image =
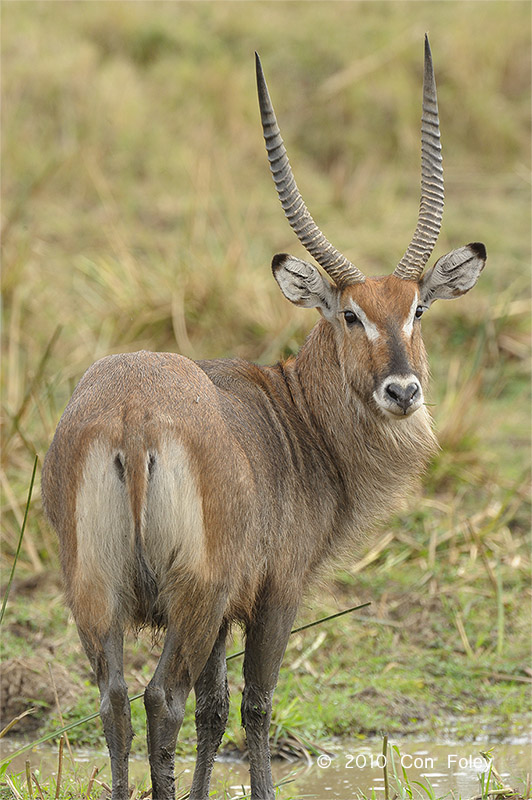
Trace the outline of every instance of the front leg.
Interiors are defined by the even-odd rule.
[[[241,708],[242,722],[245,728],[249,753],[251,789],[251,800],[274,800],[275,795],[271,772],[269,738],[273,694],[277,681],[280,667],[297,608],[297,604],[289,606],[276,604],[274,596],[270,595],[261,601],[253,616],[253,620],[247,627],[244,668],[245,685]]]

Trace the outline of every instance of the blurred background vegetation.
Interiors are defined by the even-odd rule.
[[[194,359],[236,355],[266,363],[295,352],[316,319],[315,312],[297,310],[281,297],[268,267],[274,252],[303,254],[282,214],[268,170],[255,95],[253,51],[259,50],[297,181],[315,219],[331,241],[368,275],[392,271],[411,239],[418,209],[423,33],[430,33],[438,86],[446,187],[446,208],[436,256],[472,240],[486,242],[489,263],[475,290],[459,301],[437,304],[422,322],[434,379],[431,401],[442,450],[433,463],[422,492],[399,518],[392,520],[362,561],[335,575],[302,612],[302,618],[371,598],[374,609],[363,625],[344,619],[315,648],[313,659],[303,658],[310,640],[293,642],[279,691],[289,728],[303,727],[309,735],[443,729],[452,715],[466,736],[486,713],[501,736],[522,726],[527,698],[529,559],[530,20],[530,2],[79,2],[27,2],[2,5],[2,221],[3,275],[2,460],[3,576],[13,563],[35,453],[41,464],[59,417],[78,378],[94,360],[112,352],[141,349],[176,350]],[[80,682],[89,675],[59,595],[56,539],[44,522],[38,488],[34,493],[4,637],[4,657],[39,657],[78,665]],[[144,681],[145,654],[131,682]],[[353,641],[360,657],[353,672]]]

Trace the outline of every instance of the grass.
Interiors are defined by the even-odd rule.
[[[41,464],[59,417],[78,378],[97,357],[123,350],[175,350],[196,358],[236,355],[266,363],[295,351],[316,319],[313,312],[295,310],[280,297],[267,265],[276,251],[301,252],[279,209],[263,151],[254,87],[253,49],[260,52],[298,182],[318,223],[340,249],[369,274],[393,270],[413,232],[419,192],[419,114],[423,32],[430,32],[439,91],[447,200],[437,255],[470,240],[486,241],[489,261],[477,288],[462,300],[434,305],[422,326],[433,372],[432,409],[441,446],[420,491],[372,544],[316,590],[300,613],[301,622],[368,600],[370,610],[292,638],[277,691],[272,733],[280,749],[300,739],[321,744],[336,736],[372,737],[383,732],[408,735],[503,738],[522,733],[530,707],[528,616],[530,597],[529,421],[530,109],[530,6],[527,2],[171,3],[29,2],[2,7],[2,246],[4,317],[2,348],[2,569],[4,586],[15,560],[35,454]],[[8,716],[36,706],[14,729],[31,738],[61,727],[51,680],[41,667],[50,661],[66,721],[97,710],[97,693],[60,595],[56,541],[43,518],[37,477],[2,633],[3,660],[27,665],[21,698],[2,709]],[[141,690],[155,666],[149,640],[127,643],[128,681],[132,692]],[[241,666],[230,663],[233,696],[226,748],[244,746],[237,708]],[[101,727],[97,721],[70,733],[71,746],[101,745]],[[133,704],[136,752],[143,748],[143,704]],[[190,712],[180,738],[181,753],[191,753],[194,732]]]

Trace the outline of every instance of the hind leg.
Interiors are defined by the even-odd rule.
[[[212,589],[187,587],[187,593],[181,597],[179,618],[174,614],[169,615],[175,622],[169,623],[162,654],[152,679],[146,688],[144,698],[147,716],[148,738],[148,747],[154,800],[174,800],[174,761],[177,736],[183,720],[186,698],[200,675],[209,657],[219,632],[225,607],[225,591],[217,594]]]
[[[223,625],[207,662],[195,684],[196,704],[197,757],[193,781],[189,796],[191,800],[207,800],[209,793],[209,786],[214,760],[227,723],[229,707],[229,698],[225,647],[227,631],[227,626]]]
[[[100,714],[110,755],[112,779],[112,800],[125,800],[129,797],[128,782],[128,760],[133,733],[132,732],[128,694],[123,672],[123,630],[115,628],[96,640],[79,629],[80,638],[95,673],[100,691]]]
[[[180,645],[178,636],[175,631],[169,630],[166,637],[163,650],[155,672],[144,693],[144,701],[147,719],[148,750],[152,783],[152,795],[155,800],[174,800],[174,761],[177,736],[183,720],[186,700],[191,687],[186,666],[179,661]]]

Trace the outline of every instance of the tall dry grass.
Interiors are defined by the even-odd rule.
[[[457,486],[468,486],[467,513],[480,512],[486,506],[485,487],[522,487],[528,465],[530,196],[530,5],[525,2],[365,2],[43,3],[30,1],[3,5],[2,46],[3,135],[2,139],[3,355],[2,382],[3,436],[1,472],[5,567],[12,561],[35,452],[42,459],[72,387],[91,362],[108,353],[142,348],[178,350],[192,357],[242,356],[266,362],[296,350],[315,318],[312,312],[298,312],[280,297],[268,268],[273,253],[285,250],[302,253],[280,212],[266,163],[255,98],[253,50],[260,50],[298,182],[317,221],[339,248],[370,274],[393,269],[410,239],[417,214],[419,187],[419,129],[423,32],[430,31],[438,82],[448,201],[438,254],[470,240],[486,241],[490,260],[477,289],[463,300],[435,307],[424,324],[434,377],[434,414],[444,449],[427,482],[428,497],[456,496]],[[35,491],[20,567],[28,573],[57,566],[55,541],[42,520],[39,492]]]

